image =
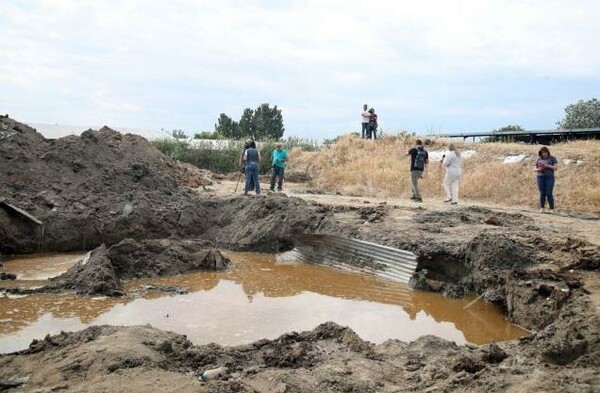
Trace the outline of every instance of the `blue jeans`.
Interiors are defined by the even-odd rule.
[[[275,181],[278,176],[278,190],[281,191],[282,189],[283,180],[284,174],[284,169],[286,168],[274,166],[272,168],[272,173],[270,186],[270,190],[274,192],[275,186]]]
[[[259,163],[251,162],[246,165],[245,170],[246,177],[244,194],[247,195],[250,190],[252,184],[255,186],[256,194],[260,194],[259,173]]]
[[[362,139],[367,138],[368,133],[369,123],[364,123],[363,121],[362,126]]]
[[[546,200],[547,198],[550,209],[554,209],[553,189],[555,181],[555,176],[537,176],[537,182],[540,193],[540,207],[544,209]]]

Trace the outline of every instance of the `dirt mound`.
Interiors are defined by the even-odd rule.
[[[509,213],[494,211],[483,207],[471,206],[461,206],[450,211],[422,211],[416,214],[415,222],[423,224],[435,224],[436,226],[451,227],[479,224],[485,224],[497,226],[505,226],[510,227],[521,226],[534,223],[530,218],[518,213]]]
[[[308,203],[278,195],[258,198],[234,198],[230,200],[201,198],[195,193],[179,184],[198,185],[203,174],[187,166],[178,164],[161,153],[143,138],[129,134],[124,135],[105,127],[98,131],[85,131],[80,137],[72,136],[50,141],[31,128],[8,118],[0,118],[0,125],[8,130],[0,146],[0,183],[6,201],[41,220],[43,224],[39,225],[15,211],[0,207],[0,252],[5,254],[47,251],[62,251],[90,249],[103,244],[112,245],[126,238],[139,239],[177,237],[204,237],[231,249],[273,250],[287,247],[291,234],[318,227],[322,219]],[[278,238],[282,237],[283,245],[278,245]]]
[[[320,211],[319,207],[298,198],[291,198],[283,194],[273,194],[268,196],[252,197],[239,197],[219,204],[215,225],[201,237],[210,239],[221,247],[232,250],[275,251],[286,251],[292,249],[294,245],[294,236],[303,233],[335,228],[335,221],[331,216]]]
[[[231,262],[217,250],[202,248],[206,245],[200,242],[168,239],[136,241],[132,239],[126,239],[108,249],[102,245],[89,253],[86,257],[63,274],[50,280],[49,284],[39,290],[39,292],[72,290],[79,294],[92,295],[99,294],[113,296],[123,295],[121,288],[121,280],[134,278],[170,276],[197,270],[225,270]]]
[[[43,222],[42,227],[0,207],[0,253],[18,253],[48,250],[71,250],[95,247],[103,243],[111,244],[139,232],[151,237],[167,237],[178,222],[179,211],[193,209],[194,193],[178,186],[184,178],[194,182],[194,177],[156,149],[145,139],[137,135],[123,134],[105,127],[98,131],[87,130],[80,137],[70,136],[54,140],[46,139],[32,128],[8,118],[0,118],[0,127],[11,132],[0,144],[0,183],[5,201],[19,207]]]

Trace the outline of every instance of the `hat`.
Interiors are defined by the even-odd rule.
[[[283,144],[282,142],[276,142],[275,145],[276,147],[280,147],[284,145]]]

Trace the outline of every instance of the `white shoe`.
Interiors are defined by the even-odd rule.
[[[545,209],[544,208],[540,208],[539,212],[541,213],[545,213]]]

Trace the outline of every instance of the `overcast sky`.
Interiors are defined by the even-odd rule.
[[[221,111],[238,120],[243,109],[265,102],[282,107],[287,134],[321,138],[358,130],[363,102],[375,107],[384,131],[434,132],[487,130],[515,123],[529,129],[549,129],[562,118],[564,107],[580,99],[600,98],[600,1],[510,1],[426,1],[226,1],[177,0],[165,1],[90,1],[76,0],[14,1],[0,0],[0,112],[24,122],[93,125],[147,129],[211,130]]]

